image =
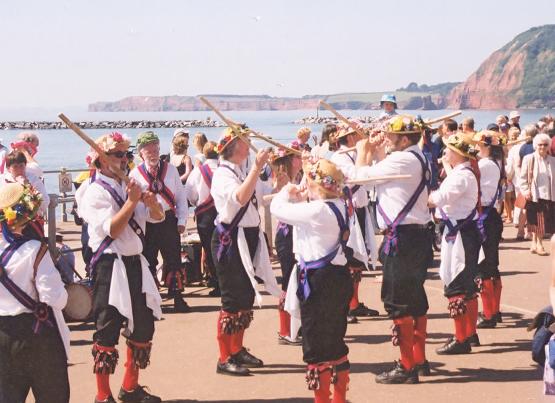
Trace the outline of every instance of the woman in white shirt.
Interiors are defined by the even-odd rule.
[[[550,137],[547,134],[541,133],[534,137],[533,141],[534,153],[525,156],[522,162],[521,167],[519,186],[522,193],[526,199],[526,216],[530,232],[532,233],[532,240],[530,248],[530,252],[543,256],[548,255],[543,245],[543,238],[544,234],[553,234],[555,230],[555,224],[553,203],[555,200],[555,157],[548,154],[551,143]]]

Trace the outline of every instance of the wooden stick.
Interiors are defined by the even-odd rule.
[[[408,179],[412,177],[412,175],[405,174],[402,174],[398,175],[392,175],[372,176],[367,178],[350,180],[346,181],[346,184],[350,185],[365,184],[377,181],[387,180],[387,181],[391,180],[402,179]]]
[[[206,105],[229,127],[230,127],[241,140],[248,144],[248,145],[256,154],[259,150],[241,133],[240,129],[236,123],[227,118],[210,102],[204,97],[200,95],[199,99]]]
[[[338,112],[330,105],[324,101],[320,99],[320,105],[321,105],[326,109],[336,116],[339,120],[343,122],[349,126],[361,136],[365,136],[366,134],[352,122],[350,121]]]
[[[463,111],[459,110],[452,113],[436,118],[430,119],[425,121],[426,124],[429,125],[436,123],[441,122],[448,119],[452,118],[461,114],[463,113],[461,112]]]
[[[526,137],[526,138],[514,140],[512,141],[508,141],[506,145],[512,145],[517,144],[531,140],[530,139],[530,137]]]
[[[301,156],[302,152],[294,149],[276,141],[258,132],[255,132],[251,130],[250,133],[252,136],[258,138],[267,142],[279,148],[285,149],[286,150],[296,155]]]
[[[80,128],[75,124],[64,114],[60,113],[58,116],[62,121],[82,139],[98,154],[101,161],[109,165],[110,170],[121,180],[125,182],[126,184],[129,183],[129,179],[125,172],[117,166],[108,163],[108,159],[106,153]]]

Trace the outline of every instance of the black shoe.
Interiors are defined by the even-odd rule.
[[[354,324],[358,323],[358,321],[357,317],[349,314],[347,316],[347,323],[350,324]]]
[[[94,403],[117,403],[111,394],[106,400],[102,400],[102,401],[96,399],[96,397],[95,396]]]
[[[362,317],[367,316],[365,317],[379,316],[379,312],[376,310],[371,309],[367,307],[362,303],[359,303],[357,307],[354,309],[349,311],[349,315],[352,316],[358,317]]]
[[[278,343],[282,345],[290,345],[297,346],[302,345],[302,340],[299,338],[293,338],[290,336],[282,336],[278,331]]]
[[[249,376],[250,374],[249,369],[240,365],[231,357],[225,362],[221,364],[218,359],[216,372],[220,374],[235,376]]]
[[[207,294],[211,297],[221,297],[221,292],[219,288],[220,287],[216,287]]]
[[[187,313],[191,312],[191,308],[183,298],[182,296],[177,296],[175,297],[174,298],[174,311],[180,313]]]
[[[118,399],[123,402],[140,403],[159,403],[162,401],[160,397],[151,394],[145,391],[143,386],[139,386],[131,392],[127,392],[121,387],[118,395]]]
[[[487,319],[482,315],[480,315],[477,322],[477,326],[475,326],[479,329],[488,329],[495,328],[497,324],[497,322],[494,315],[491,319]]]
[[[410,371],[405,369],[400,362],[396,361],[394,369],[389,370],[377,375],[375,379],[376,383],[385,384],[414,384],[419,383],[418,374],[415,367]]]
[[[468,341],[469,345],[473,347],[477,347],[481,345],[477,332],[475,334],[469,337],[468,337],[466,341]]]
[[[431,375],[431,371],[429,361],[427,360],[426,359],[423,363],[415,365],[415,369],[418,375],[421,376],[429,376]]]
[[[463,342],[459,342],[453,337],[443,346],[437,349],[436,353],[440,355],[468,354],[471,352],[471,347],[468,339]]]
[[[247,368],[259,368],[264,366],[263,361],[248,352],[248,351],[244,346],[240,351],[232,356],[235,361],[240,365]]]
[[[496,321],[497,323],[501,323],[503,322],[502,317],[502,316],[501,312],[496,313],[493,317]]]

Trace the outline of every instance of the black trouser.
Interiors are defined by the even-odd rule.
[[[82,256],[84,261],[87,266],[89,265],[93,255],[93,252],[89,245],[88,223],[87,225],[87,223],[83,221],[82,226],[81,236],[82,252]]]
[[[214,231],[215,227],[214,221],[217,216],[217,212],[215,208],[213,208],[195,217],[197,220],[197,228],[199,235],[202,247],[205,252],[205,262],[207,266],[209,272],[212,277],[217,280],[217,276],[215,267],[214,262],[211,251],[211,245],[212,235]]]
[[[380,248],[380,259],[383,264],[383,279],[381,291],[381,298],[384,303],[384,307],[391,319],[407,316],[419,317],[426,314],[429,307],[424,285],[429,261],[429,253],[432,241],[432,235],[431,230],[420,225],[402,225],[397,228],[398,236],[397,253],[391,253],[392,257],[383,253],[384,243]]]
[[[112,347],[118,344],[120,331],[126,320],[115,307],[108,304],[113,266],[116,254],[106,254],[101,256],[96,266],[93,293],[93,312],[97,329],[93,335],[93,341],[101,346]],[[134,326],[134,330],[128,339],[138,342],[146,342],[151,341],[154,333],[154,318],[152,310],[146,306],[146,296],[142,291],[142,269],[139,255],[121,257],[125,265],[131,298]]]
[[[251,310],[253,306],[255,297],[255,292],[252,286],[249,278],[242,263],[237,244],[237,239],[238,227],[231,232],[232,243],[227,253],[224,253],[219,261],[217,259],[217,251],[220,244],[219,235],[217,229],[213,233],[211,247],[221,293],[222,310],[231,313],[237,313],[240,311]],[[259,227],[251,227],[247,228],[243,228],[251,258],[254,259],[259,239]]]
[[[60,336],[56,327],[43,326],[39,334],[34,334],[32,328],[35,319],[34,315],[25,313],[15,316],[0,316],[0,403],[24,403],[31,388],[37,403],[64,403],[69,402],[70,392],[68,377],[66,353]]]
[[[461,237],[465,254],[465,268],[449,285],[445,287],[444,293],[446,297],[450,297],[458,295],[465,295],[469,297],[473,296],[478,290],[474,280],[478,273],[478,261],[480,246],[481,246],[480,235],[475,220],[463,226],[459,233]]]
[[[308,271],[308,280],[311,290],[310,295],[307,300],[301,302],[301,320],[302,330],[303,360],[309,364],[315,364],[327,361],[336,360],[348,354],[349,349],[344,341],[347,325],[347,315],[349,308],[349,304],[353,291],[352,279],[348,269],[344,266],[329,265],[324,268]]]
[[[181,259],[180,250],[181,246],[180,237],[177,226],[177,218],[172,210],[168,210],[165,214],[165,220],[159,223],[146,223],[145,240],[143,255],[148,261],[150,270],[155,278],[158,264],[158,253],[161,252],[165,269],[167,273],[174,271],[179,271],[181,267]]]
[[[291,273],[296,262],[295,256],[293,252],[293,238],[292,233],[293,231],[292,226],[288,226],[288,231],[286,236],[284,236],[282,231],[276,232],[275,241],[275,245],[277,254],[280,264],[282,275],[281,287],[283,291],[287,291]]]
[[[478,271],[481,277],[485,279],[488,278],[500,278],[499,268],[498,270],[499,262],[499,246],[501,239],[503,228],[503,223],[501,217],[495,208],[491,208],[484,224],[486,239],[482,244],[485,258],[478,265]]]

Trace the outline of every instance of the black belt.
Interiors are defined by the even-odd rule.
[[[407,231],[422,230],[426,230],[430,228],[430,223],[424,224],[406,224],[397,226],[397,230],[400,231]],[[387,233],[388,229],[386,229]]]

